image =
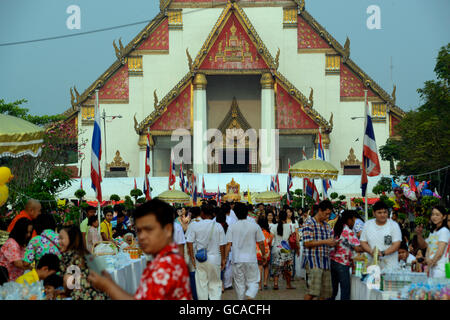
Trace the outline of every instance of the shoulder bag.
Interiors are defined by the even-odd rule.
[[[211,239],[215,224],[214,220],[213,222],[212,220],[212,225],[209,237],[207,242],[204,248],[200,249],[197,250],[195,256],[198,262],[205,262],[207,259],[207,247]]]

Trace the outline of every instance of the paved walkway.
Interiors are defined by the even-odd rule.
[[[279,280],[279,290],[273,290],[273,280],[269,279],[268,285],[268,289],[264,289],[259,291],[257,296],[256,296],[255,300],[303,300],[306,287],[306,282],[302,279],[297,279],[292,282],[292,286],[296,287],[296,289],[286,289],[286,282],[281,277]],[[232,289],[230,290],[226,290],[222,296],[222,300],[235,300],[237,299],[235,291]]]

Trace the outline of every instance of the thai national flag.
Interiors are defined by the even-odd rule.
[[[315,181],[312,181],[312,185],[313,193],[312,197],[315,201],[316,205],[317,204],[320,202],[320,198],[319,193],[314,182]]]
[[[205,185],[204,176],[202,176],[202,196],[203,200],[205,197],[205,193],[206,193],[205,189]]]
[[[322,137],[319,131],[319,139],[318,156],[321,160],[325,161],[325,155],[323,146],[322,141]],[[331,184],[330,180],[322,179],[323,191],[324,195],[323,193],[324,200],[328,198],[327,192],[328,194],[328,190],[331,186]]]
[[[146,151],[145,168],[145,174],[147,175],[149,174],[151,169],[150,168],[150,137],[148,132],[147,135],[147,142]]]
[[[150,137],[148,132],[147,135],[147,140],[146,153],[145,166],[144,185],[144,194],[146,198],[147,201],[151,200],[151,193],[150,188],[148,175],[149,175],[151,169],[150,168]]]
[[[305,146],[303,146],[302,153],[302,160],[307,160],[307,156],[305,150]]]
[[[180,183],[179,181],[180,187],[182,192],[185,192],[185,185],[184,174],[182,165],[182,161],[180,164],[180,173],[179,171]]]
[[[318,158],[322,160],[325,160],[324,149],[323,150],[322,137],[320,131],[319,133],[319,139],[318,154]]]
[[[275,190],[278,194],[280,191],[280,186],[278,174],[276,176],[275,186],[276,190]]]
[[[185,185],[185,192],[188,193],[189,193],[191,188],[189,182],[188,178],[187,180],[186,178]]]
[[[218,191],[216,197],[216,201],[218,206],[220,206],[221,197],[220,192],[219,185],[218,187]]]
[[[270,191],[275,191],[275,186],[274,179],[273,175],[271,178]]]
[[[313,197],[314,190],[313,185],[309,179],[308,178],[304,178],[304,184],[306,184],[306,189],[305,194],[308,196]]]
[[[289,191],[292,186],[293,186],[292,177],[290,173],[290,162],[289,160],[288,169],[287,187],[287,204],[290,205],[292,201]]]
[[[194,174],[192,177],[192,190],[193,204],[196,205],[197,203],[197,186],[196,177]]]
[[[170,163],[169,180],[169,189],[171,189],[171,186],[175,184],[176,179],[175,172],[175,164],[173,160],[173,151],[172,149]]]
[[[102,202],[101,181],[102,181],[100,169],[101,151],[101,140],[100,119],[98,103],[98,93],[97,93],[95,110],[95,114],[94,119],[95,117],[94,125],[92,141],[91,162],[91,175],[92,187],[96,193],[96,197],[100,204]]]
[[[368,108],[368,102],[366,96],[365,107],[365,111],[367,115],[366,119],[365,128],[364,140],[363,145],[363,160],[361,184],[362,192],[362,196],[365,197],[367,188],[368,180],[367,176],[375,176],[379,175],[381,170],[378,156],[376,142],[372,122]]]

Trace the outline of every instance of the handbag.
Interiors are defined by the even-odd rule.
[[[298,250],[299,248],[297,240],[297,236],[296,232],[292,232],[292,224],[291,226],[291,233],[288,240],[290,248],[293,250]]]
[[[214,228],[214,226],[215,222],[213,220],[209,237],[207,243],[205,247],[196,251],[195,258],[196,258],[198,262],[205,262],[207,259],[207,248],[206,248],[211,239]]]

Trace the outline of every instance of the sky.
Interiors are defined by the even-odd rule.
[[[0,0],[0,99],[10,102],[24,98],[29,101],[22,106],[30,109],[30,114],[41,115],[62,113],[70,107],[70,87],[76,86],[80,94],[96,80],[116,59],[112,41],[121,38],[125,47],[159,12],[159,0],[101,0]],[[434,67],[439,49],[450,42],[450,20],[448,16],[450,0],[306,0],[306,10],[338,41],[343,45],[348,35],[350,39],[351,59],[388,93],[392,92],[393,84],[397,84],[396,104],[406,111],[416,108],[422,104],[416,90],[422,87],[425,81],[435,79]],[[78,33],[139,22],[148,21],[141,24],[107,31],[59,39],[6,46],[2,44]],[[69,29],[65,22],[72,14],[65,11],[72,5],[79,6],[81,14],[81,29]],[[381,29],[368,29],[366,21],[373,13],[367,13],[367,8],[372,5],[380,7]]]

